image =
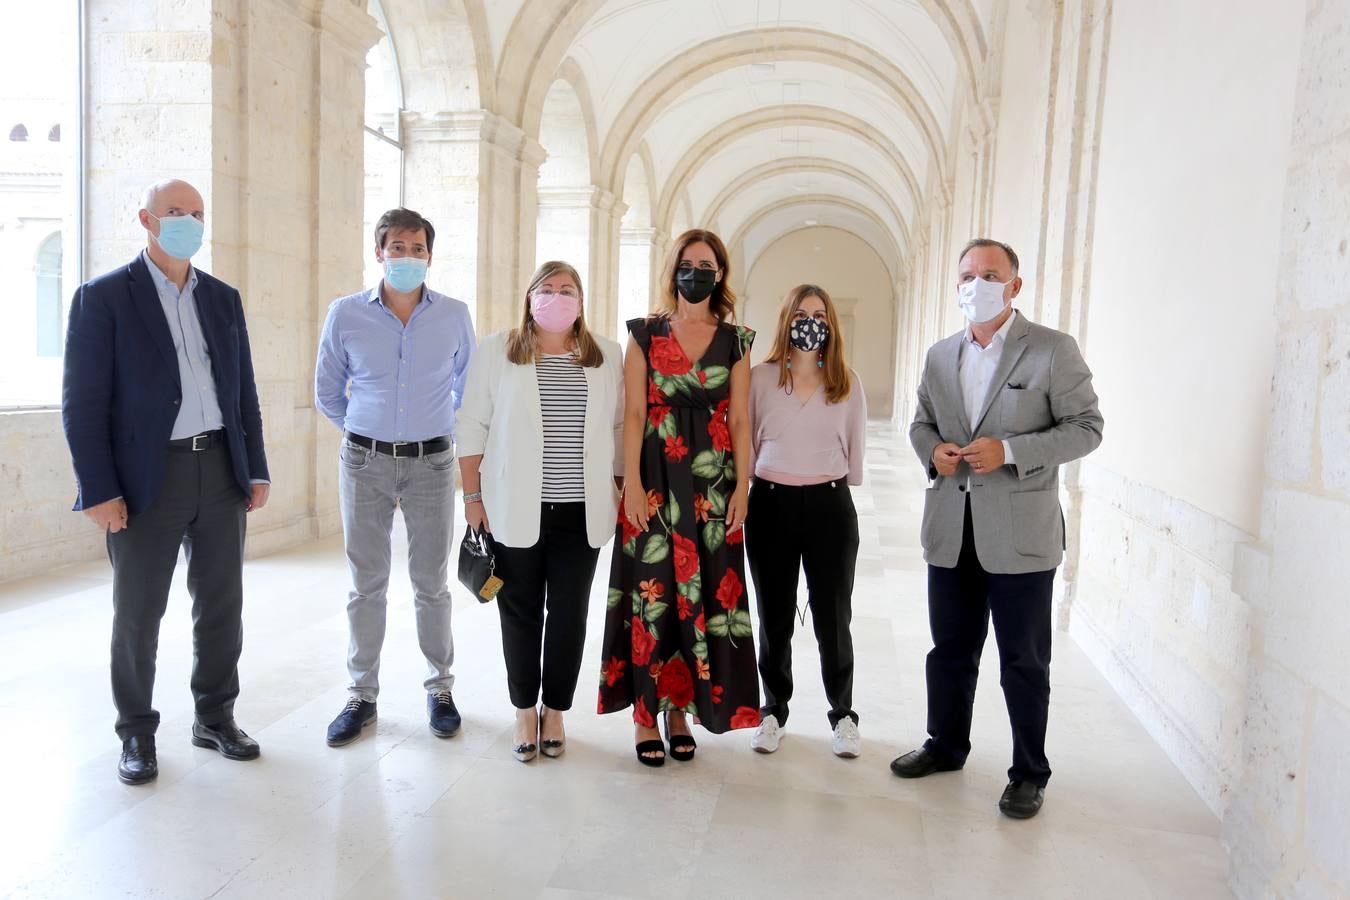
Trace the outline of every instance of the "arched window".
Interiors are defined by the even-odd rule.
[[[404,196],[403,174],[404,152],[401,131],[401,115],[403,104],[402,84],[397,55],[380,0],[369,0],[368,11],[384,33],[368,54],[365,87],[364,157],[365,161],[364,236],[365,281],[372,287],[382,274],[370,250],[375,223],[383,212],[402,205]]]
[[[28,140],[28,131],[25,125],[21,123],[14,125],[9,134],[9,140],[15,142],[23,142]]]
[[[38,249],[35,268],[36,282],[36,313],[35,317],[36,353],[39,357],[60,357],[62,353],[63,316],[62,311],[62,237],[59,231],[44,239]]]

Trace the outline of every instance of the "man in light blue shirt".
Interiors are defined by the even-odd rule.
[[[400,207],[383,214],[375,229],[375,254],[385,271],[380,285],[333,301],[324,326],[316,366],[316,407],[343,432],[339,465],[339,489],[346,552],[354,584],[348,598],[350,699],[326,732],[329,746],[350,744],[376,719],[379,663],[385,630],[394,509],[402,509],[409,541],[409,574],[413,586],[418,639],[429,670],[425,682],[431,731],[440,737],[452,737],[462,724],[452,697],[451,597],[448,588],[448,560],[453,524],[453,433],[475,337],[467,305],[424,286],[435,236],[433,225],[417,213]]]

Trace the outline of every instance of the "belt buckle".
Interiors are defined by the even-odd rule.
[[[391,445],[393,458],[397,459],[402,458],[413,458],[409,455],[400,455],[399,450],[400,447],[406,447],[412,445],[408,442],[392,442]],[[420,444],[419,447],[420,452]]]
[[[203,434],[195,435],[191,438],[192,443],[191,448],[193,452],[199,452],[209,448],[211,434],[207,433]],[[199,440],[201,443],[199,447]]]

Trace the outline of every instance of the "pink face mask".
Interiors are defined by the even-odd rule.
[[[530,299],[530,310],[535,321],[543,331],[559,333],[568,331],[577,320],[580,310],[580,302],[578,297],[557,293],[535,292]]]

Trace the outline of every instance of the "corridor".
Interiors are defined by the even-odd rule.
[[[243,685],[237,717],[264,749],[260,761],[240,764],[190,746],[189,621],[181,567],[162,635],[158,680],[160,776],[151,786],[129,790],[112,777],[119,747],[107,738],[111,717],[105,665],[111,612],[107,564],[85,563],[0,587],[0,709],[6,722],[27,724],[3,752],[4,770],[14,774],[0,822],[0,897],[314,898],[851,897],[1226,898],[1219,822],[1067,634],[1056,633],[1049,752],[1055,770],[1042,815],[1024,823],[1000,816],[995,806],[1008,762],[1009,739],[991,638],[977,700],[973,753],[964,771],[906,783],[889,774],[887,762],[923,738],[923,663],[928,641],[918,527],[924,481],[906,441],[888,424],[872,423],[865,484],[856,496],[863,541],[853,619],[864,755],[853,761],[832,757],[810,623],[795,640],[798,698],[783,747],[773,757],[751,753],[746,731],[716,737],[700,732],[697,760],[644,771],[632,757],[629,717],[594,715],[588,683],[596,677],[605,578],[596,578],[583,680],[564,758],[520,765],[510,755],[511,720],[496,611],[455,591],[456,697],[466,720],[461,736],[442,742],[427,731],[409,584],[395,566],[377,731],[343,749],[324,746],[324,728],[345,699],[347,569],[336,537],[247,562]]]

